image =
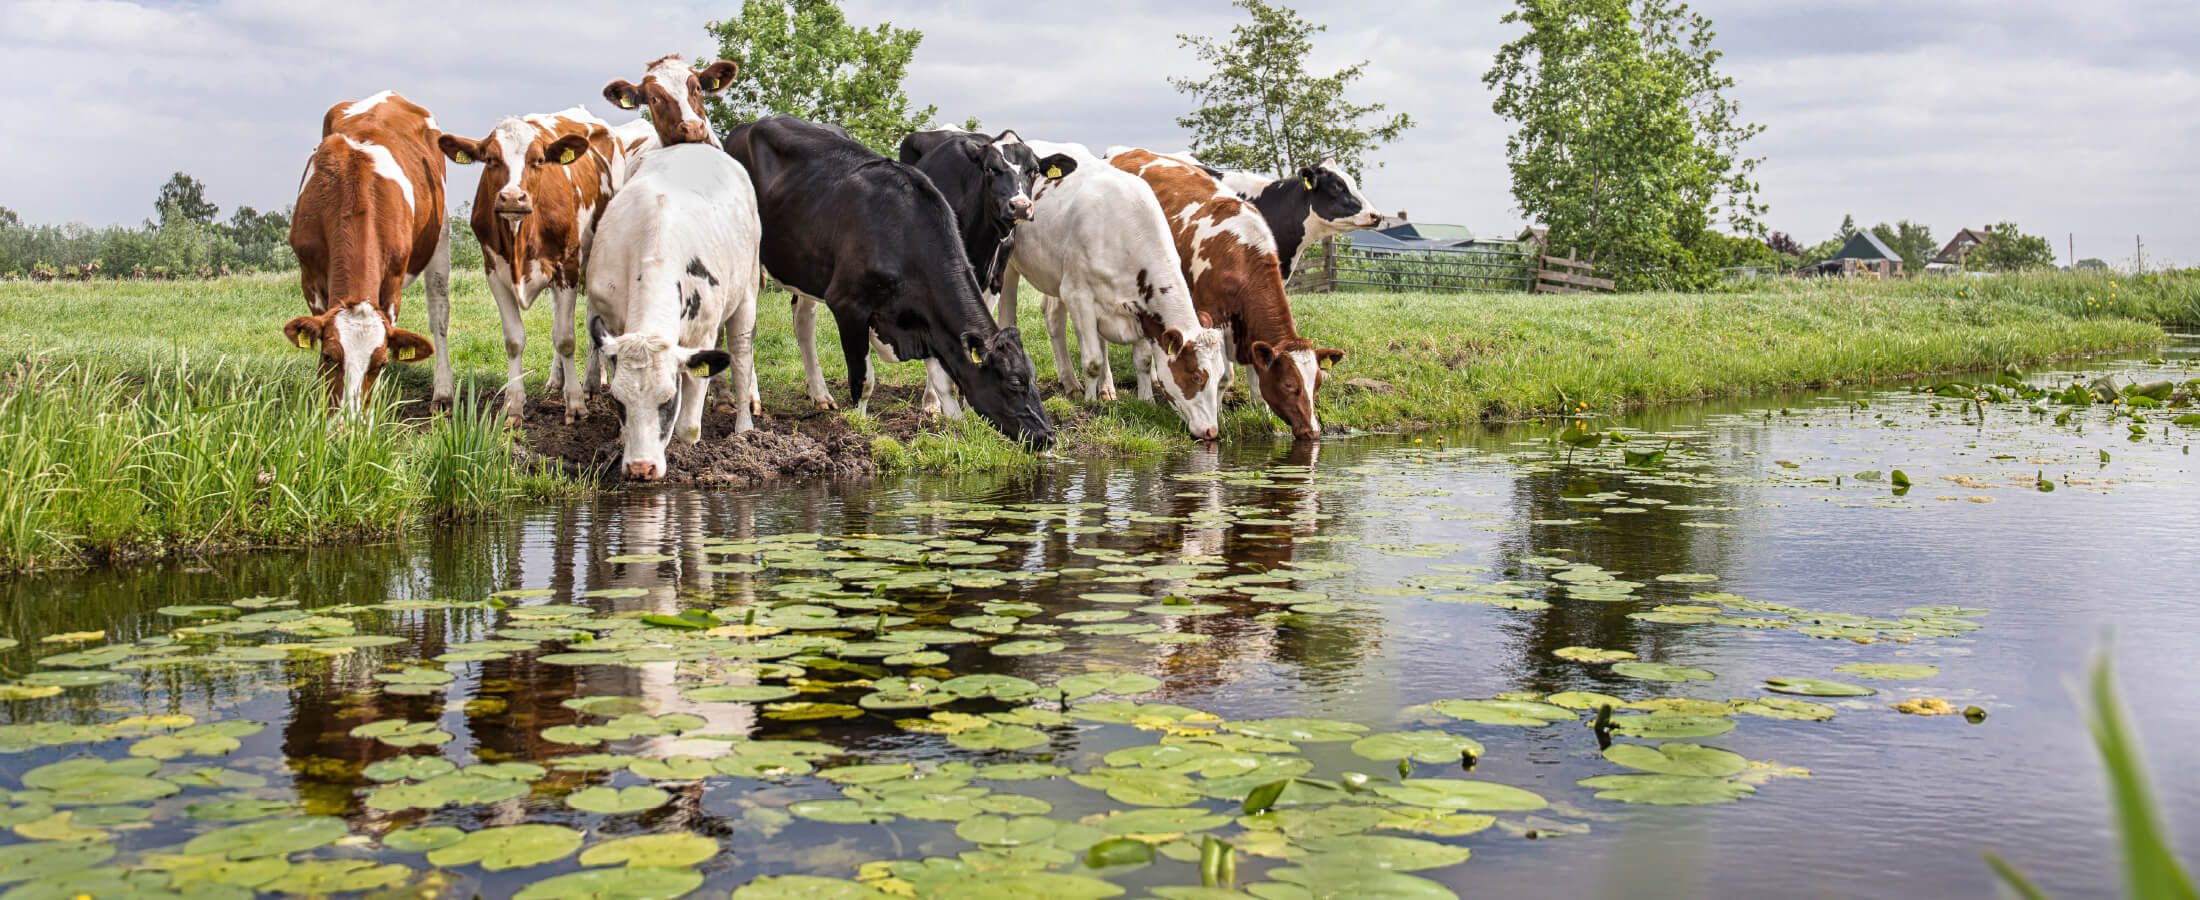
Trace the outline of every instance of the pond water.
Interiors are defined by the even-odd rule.
[[[1199,889],[1204,874],[1260,896],[1994,896],[1981,850],[1997,850],[2057,896],[2114,896],[2119,876],[2100,773],[2073,690],[2095,652],[2110,650],[2161,801],[2188,853],[2200,843],[2200,710],[2188,661],[2200,638],[2200,491],[2188,428],[2161,409],[2138,436],[2110,408],[1957,401],[1886,385],[1653,410],[1576,429],[1622,431],[1630,441],[1573,450],[1552,423],[1223,448],[1157,463],[1051,461],[1035,474],[616,494],[365,545],[0,581],[8,683],[0,686],[1,897],[367,890],[557,896],[859,896],[854,879],[925,896],[1235,896]],[[2194,379],[2198,345],[2186,339],[2154,361],[2109,359],[2026,379],[2061,389],[2076,371],[2134,381]],[[1602,754],[1594,707],[1613,701],[1696,700],[1618,710],[1612,745],[1677,748]],[[1860,697],[1771,693],[1765,679],[1819,679],[1876,690]],[[1928,696],[1987,716],[1902,714],[1890,704]],[[1662,450],[1662,462],[1629,466],[1623,453]],[[1579,781],[1656,771],[1681,779]],[[1620,652],[1562,659],[1562,647]]]

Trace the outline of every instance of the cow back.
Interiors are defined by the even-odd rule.
[[[443,239],[445,162],[435,146],[437,123],[427,110],[389,91],[332,107],[324,115],[322,141],[309,160],[294,213],[291,242],[304,268],[324,274],[326,294],[316,307],[332,298],[353,302],[378,298],[380,282],[392,275],[416,276],[426,269]]]
[[[1280,273],[1274,239],[1258,211],[1190,163],[1143,150],[1129,149],[1112,154],[1108,163],[1143,180],[1156,197],[1168,221],[1196,308],[1219,324],[1231,325],[1241,363],[1249,358],[1249,345],[1257,340],[1276,344],[1299,339]]]

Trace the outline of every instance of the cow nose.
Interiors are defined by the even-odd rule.
[[[1214,427],[1209,427],[1202,432],[1199,436],[1201,440],[1208,441],[1214,441],[1218,439],[1218,429]]]
[[[494,206],[497,213],[501,215],[524,215],[531,212],[531,197],[522,189],[504,189],[497,194]]]
[[[682,140],[688,142],[707,142],[708,132],[704,123],[690,120],[680,123],[679,130],[679,135]]]
[[[1009,205],[1016,219],[1028,221],[1032,218],[1032,211],[1033,205],[1032,201],[1024,197],[1012,198]]]
[[[652,462],[634,462],[628,464],[626,468],[629,478],[637,480],[647,481],[656,480],[660,474],[657,464]]]

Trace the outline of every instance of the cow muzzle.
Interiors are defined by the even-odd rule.
[[[518,190],[504,190],[497,194],[493,207],[494,212],[500,216],[514,217],[529,215],[532,211],[531,197],[524,191]]]
[[[629,479],[644,481],[653,481],[658,479],[661,474],[658,463],[642,461],[629,463],[626,467],[626,472]]]
[[[1032,221],[1034,203],[1026,197],[1019,196],[1009,200],[1009,207],[1012,219],[1016,221]]]
[[[682,142],[709,143],[709,133],[707,127],[704,123],[690,120],[681,122],[678,127],[678,136]]]

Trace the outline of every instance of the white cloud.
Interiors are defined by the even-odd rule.
[[[2133,0],[2078,6],[2027,0],[1920,5],[1899,0],[1799,0],[1776,4],[1715,0],[1697,6],[1716,21],[1745,116],[1769,127],[1752,151],[1768,158],[1760,174],[1772,226],[1808,240],[1831,232],[1846,212],[1867,223],[1904,218],[1929,222],[1938,233],[2005,218],[2057,239],[2075,231],[2080,256],[2129,257],[2132,234],[2146,234],[2150,256],[2200,263],[2200,172],[2186,160],[2199,138],[2200,10],[2186,0]],[[38,89],[0,93],[0,153],[16,164],[0,170],[0,202],[37,221],[134,222],[149,215],[158,184],[179,168],[206,180],[216,203],[271,208],[288,203],[325,107],[390,87],[429,107],[448,128],[484,134],[498,116],[583,104],[614,122],[631,115],[602,102],[599,88],[662,53],[707,51],[703,22],[729,14],[732,4],[672,1],[630,4],[491,0],[334,4],[257,0],[162,3],[121,0],[0,0],[0,77]],[[910,95],[955,122],[969,115],[1040,138],[1180,148],[1185,101],[1165,81],[1198,68],[1177,33],[1224,33],[1238,12],[1221,2],[1050,6],[989,0],[849,0],[850,19],[917,27],[927,34],[909,79]],[[1411,0],[1387,4],[1303,2],[1300,12],[1330,29],[1315,40],[1317,67],[1372,60],[1355,98],[1411,113],[1419,123],[1363,181],[1377,205],[1495,233],[1516,225],[1502,150],[1509,128],[1492,114],[1481,74],[1514,27],[1498,24],[1507,3]],[[472,170],[456,171],[452,196],[471,196]]]

